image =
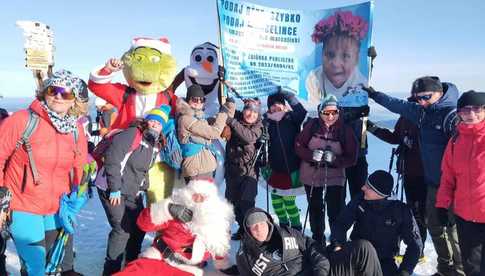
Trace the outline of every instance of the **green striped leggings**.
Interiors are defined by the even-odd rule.
[[[272,193],[271,194],[272,205],[275,212],[278,217],[280,224],[290,225],[291,221],[291,227],[301,227],[300,214],[298,209],[295,203],[296,196],[282,196]]]

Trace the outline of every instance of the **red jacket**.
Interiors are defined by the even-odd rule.
[[[102,71],[96,70],[91,74],[88,84],[89,89],[97,96],[105,100],[117,108],[118,114],[116,120],[111,127],[112,129],[119,128],[126,129],[132,121],[137,118],[143,118],[150,110],[163,104],[170,105],[172,108],[171,115],[175,114],[176,100],[177,98],[174,93],[170,88],[155,94],[146,95],[136,92],[129,95],[126,99],[125,103],[123,103],[123,97],[128,86],[120,83],[111,83],[111,80],[114,76],[114,74],[104,75]]]
[[[34,184],[33,177],[27,154],[23,147],[15,151],[17,142],[21,137],[27,124],[29,114],[27,110],[21,110],[4,120],[0,126],[2,141],[0,145],[0,186],[8,187],[13,195],[11,206],[12,210],[29,212],[42,215],[55,214],[59,208],[59,201],[62,194],[70,192],[70,171],[74,168],[74,184],[78,184],[82,176],[82,170],[87,158],[87,144],[82,125],[78,122],[78,141],[75,145],[74,134],[61,134],[53,127],[47,114],[42,107],[39,101],[35,99],[29,108],[40,116],[39,124],[30,138],[34,160],[40,176],[40,184]]]
[[[436,202],[436,207],[447,208],[453,205],[453,212],[465,220],[480,223],[485,223],[485,121],[472,125],[461,123],[457,126],[458,136],[456,140],[450,139],[445,152],[442,163],[442,173],[440,186],[438,190]]]

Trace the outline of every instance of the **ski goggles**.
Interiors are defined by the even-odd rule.
[[[331,115],[335,116],[339,114],[339,110],[331,110],[329,111],[322,111],[321,114],[325,116],[329,116]]]
[[[433,95],[434,94],[425,94],[427,95],[422,95],[420,96],[416,95],[413,97],[415,101],[427,101],[431,99]]]
[[[75,99],[76,96],[72,89],[67,89],[63,87],[53,86],[49,86],[48,88],[47,86],[46,95],[48,95],[54,97],[58,94],[60,94],[63,99],[66,100],[71,100]]]
[[[470,114],[471,112],[478,113],[485,109],[485,106],[466,106],[464,107],[460,108],[456,111],[459,113],[464,114]]]

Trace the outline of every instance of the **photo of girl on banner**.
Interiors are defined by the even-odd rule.
[[[368,76],[367,72],[361,72],[359,65],[361,47],[365,47],[366,53],[368,45],[362,42],[367,39],[369,31],[369,24],[367,20],[351,11],[345,11],[339,10],[329,16],[324,18],[317,22],[311,35],[312,41],[317,44],[323,43],[322,58],[322,64],[309,72],[306,78],[305,85],[307,90],[309,102],[318,102],[328,94],[334,94],[339,100],[352,88],[361,85],[367,85],[368,81]]]

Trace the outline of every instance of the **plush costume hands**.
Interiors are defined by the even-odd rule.
[[[193,212],[189,209],[184,206],[179,204],[169,203],[168,208],[170,215],[176,219],[184,223],[190,222],[192,220]]]
[[[59,216],[61,225],[67,233],[72,234],[74,233],[74,227],[77,223],[76,215],[79,213],[80,209],[84,206],[88,199],[88,194],[84,193],[78,197],[78,192],[77,190],[70,193],[69,195],[65,194],[61,197],[60,203]]]

